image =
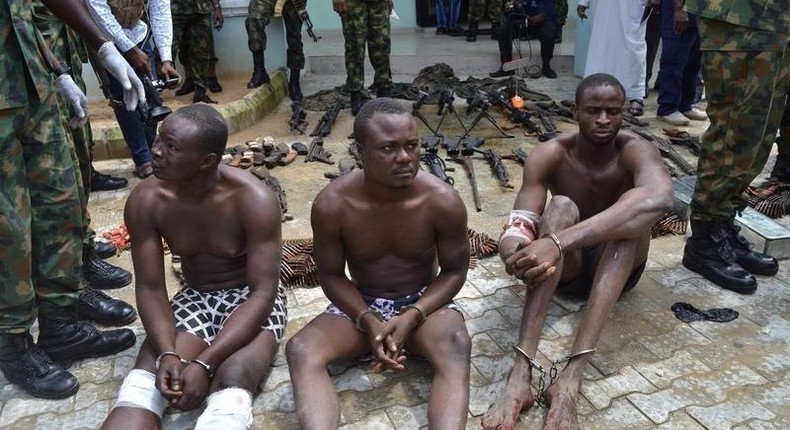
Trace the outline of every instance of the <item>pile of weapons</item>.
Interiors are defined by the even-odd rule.
[[[454,172],[453,168],[448,168],[445,161],[439,154],[439,146],[445,147],[447,155],[446,160],[461,164],[470,183],[474,205],[477,212],[482,211],[472,159],[473,154],[481,154],[490,166],[492,174],[497,180],[502,188],[510,189],[514,188],[509,182],[509,173],[502,160],[507,159],[515,160],[522,165],[526,162],[527,153],[519,148],[511,150],[511,154],[500,154],[492,149],[484,150],[480,148],[485,141],[481,138],[471,137],[462,138],[456,137],[447,137],[427,136],[421,138],[421,145],[424,149],[420,159],[426,164],[431,173],[450,185],[454,185],[454,178],[448,175],[447,172]]]
[[[329,135],[340,111],[344,106],[344,100],[338,99],[331,109],[325,112],[320,119],[309,135],[312,139],[306,150],[305,157],[305,162],[311,162],[316,161],[328,164],[334,164],[334,161],[330,160],[332,154],[327,151],[323,146],[323,138]],[[292,114],[288,121],[289,126],[291,131],[296,131],[303,135],[308,124],[306,120],[307,114],[298,102],[291,104]]]

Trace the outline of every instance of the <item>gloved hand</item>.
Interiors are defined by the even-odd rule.
[[[62,74],[55,81],[61,95],[66,100],[72,108],[74,115],[69,121],[69,126],[76,129],[82,126],[87,122],[88,116],[88,102],[86,96],[76,84],[70,75],[66,74]]]
[[[117,49],[112,42],[108,41],[101,46],[98,51],[98,56],[101,63],[109,73],[116,77],[124,89],[124,100],[127,110],[134,111],[137,107],[138,103],[146,103],[145,91],[142,83],[132,68]]]

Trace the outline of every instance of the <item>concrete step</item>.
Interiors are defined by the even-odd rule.
[[[742,214],[735,218],[736,224],[742,227],[741,234],[748,240],[755,245],[755,250],[782,259],[790,257],[790,230],[779,224],[772,219],[751,208],[747,207]],[[675,197],[678,205],[685,208],[687,214],[696,181],[696,176],[687,176],[674,180]]]

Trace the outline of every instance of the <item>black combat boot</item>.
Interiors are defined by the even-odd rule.
[[[478,24],[477,20],[470,20],[468,30],[466,34],[466,41],[469,42],[475,42],[477,37],[478,25]]]
[[[175,91],[175,95],[178,96],[186,95],[195,91],[195,83],[193,77],[187,77],[184,81],[180,88]]]
[[[124,287],[128,285],[132,282],[132,275],[129,271],[113,265],[103,260],[93,251],[83,257],[83,276],[87,284],[91,287],[97,289],[115,289]]]
[[[39,312],[39,346],[56,362],[67,368],[75,361],[87,358],[100,357],[111,355],[129,348],[135,344],[136,338],[133,332],[129,329],[120,329],[100,331],[87,322],[78,320],[76,306],[68,306]]]
[[[206,78],[207,88],[213,93],[218,93],[223,91],[223,88],[219,82],[216,76],[210,76]]]
[[[701,275],[712,282],[721,287],[742,294],[752,294],[756,289],[757,283],[755,278],[738,263],[738,255],[732,246],[731,233],[725,219],[710,221],[691,221],[692,236],[686,240],[682,264],[687,268]]]
[[[28,333],[16,334],[1,333],[0,338],[0,369],[10,382],[18,385],[32,396],[47,399],[65,399],[75,394],[79,388],[79,384],[76,378],[61,366],[53,362],[47,354],[33,342],[32,336]]]
[[[778,181],[790,184],[790,155],[778,154],[775,164],[771,173],[770,177]]]
[[[77,308],[77,315],[80,320],[90,320],[105,326],[124,326],[129,324],[136,319],[137,314],[134,308],[124,301],[112,298],[100,291],[89,288],[85,288],[81,292],[76,304]]]
[[[126,187],[129,181],[124,178],[116,177],[98,172],[91,166],[91,191],[102,191],[115,190]]]
[[[266,71],[265,66],[265,59],[263,51],[253,51],[253,64],[254,68],[252,76],[250,80],[247,84],[247,88],[251,89],[256,88],[270,81],[269,75]]]
[[[195,103],[201,102],[209,104],[216,104],[217,102],[211,99],[207,94],[205,88],[199,85],[196,85],[195,90],[193,97],[192,102]]]
[[[741,227],[734,224],[734,217],[728,219],[726,227],[730,233],[730,245],[733,249],[737,257],[736,262],[750,273],[758,275],[769,276],[775,275],[778,271],[778,261],[773,257],[763,253],[752,251],[753,245],[740,234]]]
[[[289,96],[293,102],[298,102],[302,101],[303,97],[300,86],[300,70],[296,69],[291,69],[290,73],[290,77],[288,85],[288,90]]]
[[[106,259],[115,256],[117,253],[117,247],[113,243],[109,242],[98,241],[94,243],[93,253],[94,251],[98,257],[102,259]],[[89,250],[82,252],[91,252]]]
[[[352,115],[355,116],[359,111],[366,101],[361,92],[352,92],[350,96],[350,106]]]

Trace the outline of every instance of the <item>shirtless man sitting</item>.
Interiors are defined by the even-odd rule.
[[[471,342],[462,316],[451,301],[465,282],[470,255],[466,232],[467,220],[466,209],[458,193],[450,186],[420,169],[420,146],[416,125],[410,113],[397,101],[387,98],[377,98],[365,104],[355,118],[354,129],[364,167],[328,184],[314,200],[311,218],[314,237],[314,257],[323,290],[332,304],[290,339],[286,348],[300,429],[337,429],[340,423],[340,404],[326,368],[329,363],[371,354],[375,371],[402,370],[406,365],[406,352],[425,357],[435,370],[428,411],[429,426],[433,429],[464,429],[468,410]]]
[[[636,286],[646,263],[652,225],[671,207],[673,196],[671,180],[655,147],[635,135],[619,131],[626,94],[622,86],[612,75],[594,74],[581,81],[576,92],[576,115],[579,125],[579,133],[562,135],[539,145],[532,151],[524,168],[523,183],[500,240],[500,254],[508,273],[524,281],[528,288],[516,352],[517,357],[501,397],[483,417],[482,424],[485,429],[513,429],[521,411],[530,408],[536,400],[550,407],[544,429],[578,429],[576,403],[585,367],[596,346],[612,307],[622,292]],[[554,382],[536,396],[530,390],[533,368],[541,370],[535,356],[548,307],[556,291],[589,294],[589,299],[565,367]],[[553,195],[547,207],[547,190]]]
[[[135,270],[137,306],[147,335],[134,367],[121,385],[117,402],[101,429],[160,429],[163,411],[168,404],[182,410],[196,409],[206,401],[206,408],[197,421],[196,430],[224,430],[247,429],[251,423],[252,396],[269,367],[283,333],[286,320],[285,296],[278,283],[281,248],[280,212],[276,197],[268,187],[248,172],[219,164],[229,134],[222,115],[209,105],[197,104],[180,108],[163,122],[152,150],[154,177],[142,181],[131,193],[125,207],[125,221],[132,239],[132,256]],[[173,253],[181,256],[186,285],[169,302],[163,260],[163,238]]]

